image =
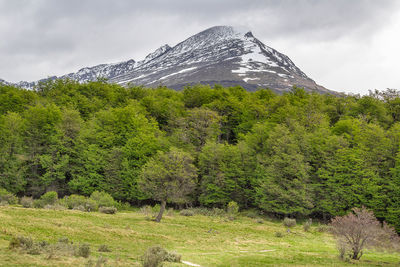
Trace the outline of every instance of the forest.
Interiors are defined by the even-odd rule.
[[[167,204],[181,206],[224,207],[233,200],[243,209],[256,209],[275,217],[314,218],[326,221],[338,215],[344,215],[354,207],[365,207],[373,211],[379,220],[386,221],[400,230],[400,91],[389,89],[382,91],[370,91],[369,95],[323,95],[295,87],[289,92],[279,95],[266,88],[250,93],[239,86],[225,88],[221,86],[195,85],[176,91],[162,86],[153,89],[136,86],[124,87],[101,80],[82,84],[68,80],[56,80],[39,84],[33,91],[0,84],[0,187],[19,196],[30,196],[37,198],[49,191],[55,191],[61,196],[76,194],[88,196],[97,191],[107,192],[116,200],[136,205],[158,202],[154,195],[142,190],[140,183],[145,165],[150,181],[160,170],[153,166],[169,152],[177,158],[189,161],[196,175],[190,175],[194,186],[188,197]]]

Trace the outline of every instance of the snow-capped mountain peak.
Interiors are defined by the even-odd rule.
[[[172,47],[164,45],[148,55],[142,60],[137,62],[133,59],[123,62],[112,64],[103,64],[88,68],[82,68],[78,72],[65,75],[59,78],[68,78],[83,82],[96,80],[100,77],[107,78],[111,82],[126,86],[131,85],[140,85],[151,86],[165,85],[180,90],[184,85],[199,83],[212,85],[216,83],[227,86],[240,85],[249,90],[253,90],[260,87],[273,89],[277,91],[287,91],[294,85],[303,87],[307,90],[316,90],[322,92],[329,92],[324,88],[318,85],[298,68],[287,56],[264,44],[254,36],[251,31],[243,27],[221,26],[215,26],[198,33]],[[37,82],[30,83],[23,82],[19,84],[24,87],[33,87]]]

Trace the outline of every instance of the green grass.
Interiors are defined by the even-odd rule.
[[[169,251],[173,251],[182,255],[182,260],[206,266],[368,266],[400,266],[400,255],[367,250],[359,262],[344,263],[338,259],[334,240],[330,234],[317,232],[314,225],[309,232],[304,232],[300,224],[287,233],[281,223],[266,221],[262,224],[257,223],[255,219],[241,217],[234,221],[229,221],[224,218],[200,216],[184,217],[177,214],[173,216],[165,216],[161,223],[146,220],[145,216],[136,212],[120,212],[114,215],[67,210],[61,211],[38,209],[28,209],[7,206],[0,208],[0,266],[86,266],[90,260],[95,265],[97,258],[101,256],[107,258],[107,266],[140,266],[140,257],[148,247],[155,245],[161,245]],[[61,256],[48,260],[46,255],[29,255],[8,249],[9,240],[14,236],[19,235],[30,236],[36,240],[45,240],[49,242],[57,242],[58,238],[67,237],[76,244],[83,243],[90,244],[92,251],[90,259]],[[112,252],[98,252],[97,249],[104,244],[111,248]],[[181,263],[166,263],[165,266],[187,266]],[[284,233],[282,238],[274,237],[277,231]]]

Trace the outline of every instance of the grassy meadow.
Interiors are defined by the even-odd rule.
[[[113,216],[96,212],[90,213],[72,210],[62,210],[30,209],[14,206],[2,206],[0,210],[0,266],[141,266],[140,258],[149,246],[160,245],[169,251],[182,255],[182,260],[202,266],[400,266],[400,254],[372,251],[366,251],[359,262],[344,262],[339,260],[334,239],[330,234],[317,231],[317,225],[313,225],[308,233],[299,224],[288,233],[281,222],[265,220],[261,224],[259,219],[240,217],[233,221],[228,220],[224,217],[212,217],[197,215],[188,217],[173,213],[166,214],[161,223],[152,222],[143,214],[135,211],[119,212]],[[52,243],[65,237],[77,244],[88,243],[91,248],[90,258],[70,256],[41,254],[37,255],[30,255],[18,250],[8,249],[12,236],[29,236],[38,241],[43,240]],[[109,252],[98,252],[100,245],[106,245],[112,250]],[[173,263],[165,262],[163,266],[189,266],[182,263]],[[281,232],[283,236],[277,237],[276,232]]]

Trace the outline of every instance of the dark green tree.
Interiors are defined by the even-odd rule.
[[[140,189],[152,199],[161,202],[161,206],[160,211],[155,220],[160,222],[167,203],[168,202],[181,204],[187,202],[189,194],[191,194],[195,188],[197,177],[197,169],[193,164],[193,158],[187,153],[173,148],[167,152],[160,152],[153,158],[148,161],[142,168],[142,173],[138,182]]]

